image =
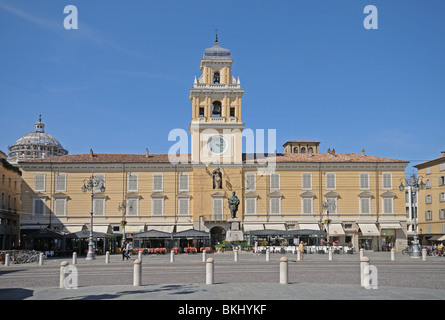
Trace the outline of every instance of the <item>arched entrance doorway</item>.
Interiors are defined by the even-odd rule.
[[[222,243],[223,239],[224,241],[226,236],[226,231],[223,227],[219,226],[215,226],[210,230],[211,238],[211,245],[213,246],[219,243]]]

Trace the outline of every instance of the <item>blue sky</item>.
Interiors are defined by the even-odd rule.
[[[88,153],[91,147],[96,153],[145,153],[145,147],[152,153],[166,153],[174,143],[167,140],[170,129],[181,128],[187,131],[191,118],[191,103],[188,99],[194,76],[200,76],[199,63],[205,48],[212,47],[217,28],[221,47],[230,48],[234,62],[232,70],[246,90],[243,99],[243,122],[251,129],[277,129],[277,150],[282,153],[282,145],[289,140],[315,140],[321,142],[321,152],[333,147],[338,152],[360,153],[363,148],[368,155],[408,160],[413,164],[438,157],[444,149],[445,83],[445,26],[443,18],[445,2],[438,0],[386,0],[222,1],[159,1],[133,0],[127,1],[55,0],[0,0],[0,101],[1,111],[0,150],[4,151],[21,136],[32,131],[40,113],[48,133],[56,137],[71,154]],[[74,5],[78,8],[79,30],[66,30],[63,25],[65,5]],[[367,30],[363,27],[364,7],[371,4],[378,8],[378,30]]]

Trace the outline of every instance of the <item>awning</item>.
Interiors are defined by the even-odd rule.
[[[90,234],[90,231],[88,230],[83,230],[73,233],[68,234],[67,233],[66,238],[73,239],[88,239]],[[93,238],[111,238],[115,237],[115,235],[99,232],[95,231],[93,225]]]
[[[402,228],[400,224],[401,223],[380,223],[380,228],[383,229],[393,229]]]
[[[438,239],[436,240],[441,241],[445,241],[445,235],[444,235]]]
[[[93,231],[103,233],[111,233],[111,226],[109,225],[93,225]]]
[[[268,223],[264,224],[266,230],[281,230],[285,231],[286,229],[286,225],[283,223]]]
[[[145,232],[134,234],[134,239],[141,238],[153,239],[164,238],[171,238],[171,233],[164,232],[152,229]]]
[[[198,230],[193,229],[189,229],[184,231],[174,233],[173,236],[173,238],[209,238],[210,234],[210,233]]]
[[[431,237],[426,239],[429,241],[441,241],[445,240],[445,235],[444,235],[438,234],[440,235],[434,235]]]
[[[189,224],[190,225],[176,225],[176,232],[180,232],[185,231],[191,229],[193,229],[193,225]]]
[[[130,225],[131,226],[126,225],[125,228],[125,233],[133,233],[131,234],[143,232],[145,228],[144,225],[136,225],[138,226]]]
[[[320,230],[320,228],[318,224],[316,223],[300,223],[299,226],[300,230]]]
[[[329,234],[330,236],[334,236],[345,235],[345,233],[341,224],[333,224],[329,225]]]
[[[175,225],[151,225],[146,227],[148,228],[146,229],[152,229],[164,232],[171,233],[173,232],[174,226]]]
[[[359,223],[359,228],[360,228],[363,235],[377,236],[381,234],[380,233],[378,230],[377,226],[374,224],[365,224]]]
[[[264,230],[264,226],[261,222],[260,224],[244,224],[243,227],[244,227],[244,231],[251,231],[260,230]]]
[[[86,225],[84,224],[80,224],[82,225],[64,225],[64,228],[70,233],[74,233],[86,229]]]

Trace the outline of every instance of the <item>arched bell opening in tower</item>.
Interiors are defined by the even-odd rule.
[[[214,74],[213,83],[216,84],[220,84],[220,74],[219,72],[215,72]]]
[[[213,105],[212,112],[212,116],[216,117],[220,117],[221,115],[221,110],[222,110],[221,106],[221,102],[220,101],[216,101],[211,105]]]

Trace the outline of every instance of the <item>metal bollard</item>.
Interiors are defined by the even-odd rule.
[[[426,261],[427,257],[427,253],[426,248],[422,248],[422,261]]]
[[[69,263],[66,261],[62,261],[60,265],[59,283],[59,287],[60,289],[64,289],[65,287],[65,278],[67,274],[65,273],[66,269],[66,267]]]
[[[107,251],[105,257],[105,263],[108,264],[110,263],[110,253],[111,252]]]
[[[5,266],[10,266],[10,256],[8,252],[5,256]]]
[[[142,284],[142,261],[138,259],[136,259],[134,263],[134,269],[133,282],[133,286],[141,286]]]
[[[72,257],[72,264],[75,265],[77,264],[77,252],[73,252]]]
[[[270,261],[270,249],[268,248],[266,248],[266,261]]]
[[[44,264],[43,259],[44,261],[44,255],[42,251],[39,255],[39,265],[43,265]]]
[[[391,250],[391,261],[395,261],[395,250],[393,247]]]
[[[280,284],[288,284],[288,261],[287,257],[284,256],[280,258]]]
[[[328,255],[329,261],[332,261],[332,248],[329,248],[328,251]]]
[[[236,249],[234,249],[234,261],[237,262],[238,262],[238,250]]]
[[[205,262],[206,260],[206,251],[207,250],[203,249],[202,256],[202,261]]]
[[[174,262],[175,260],[175,253],[172,249],[171,251],[170,258],[170,262]]]
[[[360,250],[360,261],[364,256],[364,250],[362,247]]]
[[[360,270],[361,286],[364,287],[365,285],[365,279],[366,275],[364,271],[366,266],[367,267],[369,268],[369,264],[370,260],[368,257],[364,256],[364,257],[360,259]]]
[[[206,284],[208,285],[212,285],[214,282],[214,259],[212,258],[208,258],[206,261]]]

